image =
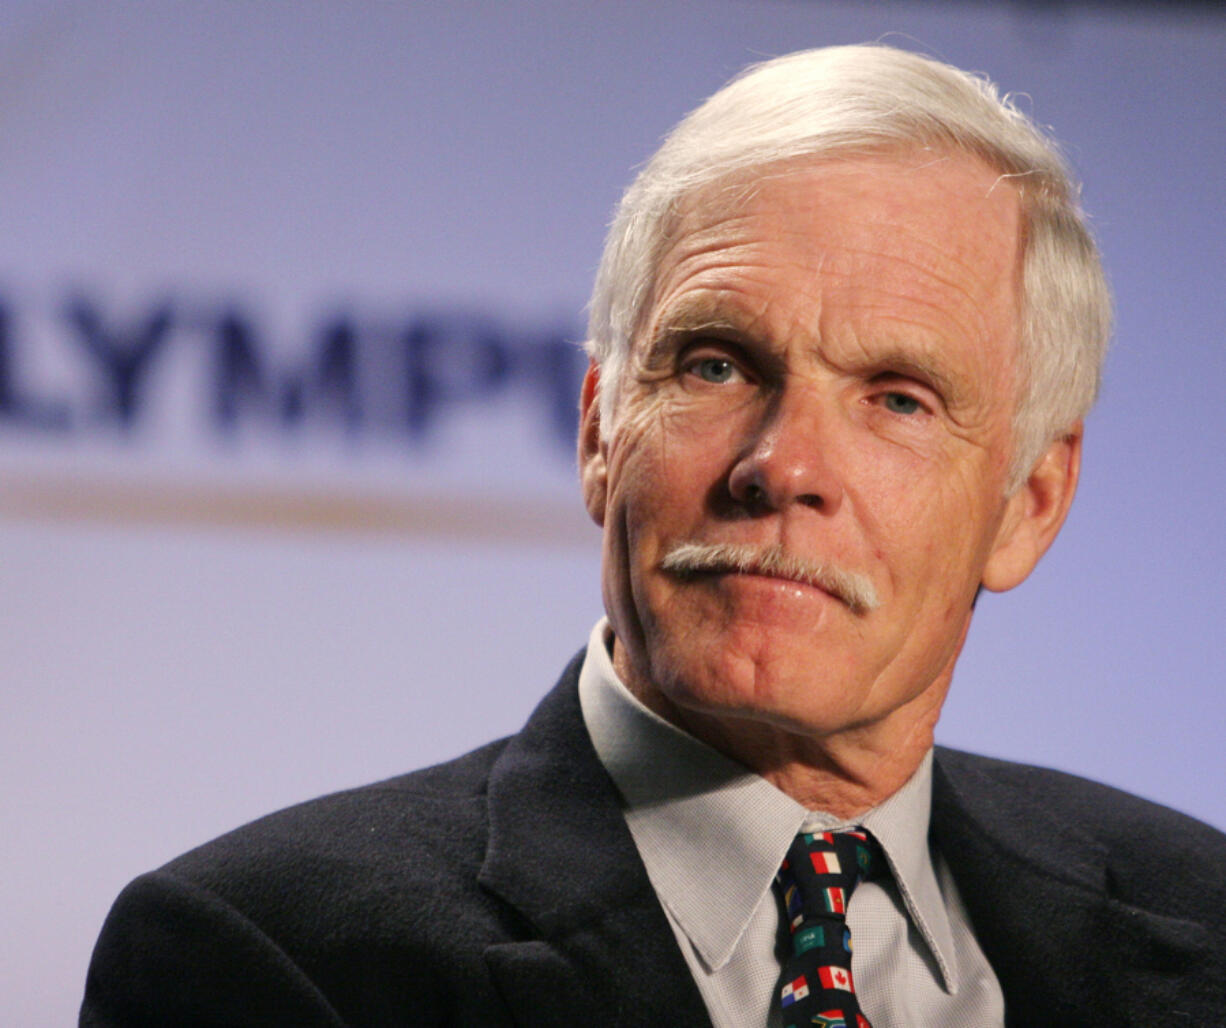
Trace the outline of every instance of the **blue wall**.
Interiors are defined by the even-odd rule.
[[[1208,12],[1169,15],[961,4],[708,1],[371,4],[8,3],[0,17],[0,637],[6,668],[0,733],[3,987],[0,1021],[31,1026],[71,1020],[91,943],[112,897],[130,876],[274,806],[445,758],[519,723],[600,614],[597,535],[579,506],[567,433],[573,352],[607,217],[623,185],[671,124],[748,60],[804,46],[885,38],[990,74],[1063,139],[1081,175],[1119,304],[1118,333],[1101,404],[1089,422],[1083,484],[1067,529],[1033,579],[1013,594],[984,597],[941,729],[946,743],[1055,765],[1121,785],[1226,826],[1223,677],[1217,660],[1226,412],[1225,290],[1226,19]]]

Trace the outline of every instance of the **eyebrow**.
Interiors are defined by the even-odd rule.
[[[718,299],[692,298],[682,301],[665,315],[649,339],[644,355],[645,366],[650,368],[668,357],[679,345],[706,334],[736,342],[750,343],[758,340],[746,327],[744,318],[736,308]],[[961,378],[942,361],[925,352],[903,347],[887,339],[873,349],[872,360],[864,362],[868,367],[880,369],[880,373],[893,373],[927,382],[944,397],[950,406],[956,406],[964,391]]]
[[[960,378],[948,370],[945,362],[929,359],[926,354],[917,355],[894,346],[887,346],[875,355],[870,364],[881,367],[883,373],[894,373],[929,383],[946,401],[948,406],[956,407],[962,396],[963,390]]]
[[[648,340],[644,355],[644,366],[651,367],[675,350],[679,343],[684,343],[705,334],[732,340],[748,340],[751,335],[747,330],[743,320],[724,303],[701,298],[682,301],[673,309],[668,311]]]

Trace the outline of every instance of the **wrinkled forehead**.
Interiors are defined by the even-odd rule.
[[[716,287],[723,280],[733,285],[756,266],[786,266],[798,273],[787,280],[790,290],[805,272],[835,286],[851,284],[869,296],[875,288],[898,293],[918,307],[941,308],[950,321],[949,331],[982,341],[1005,330],[1015,344],[1020,325],[1024,224],[1021,196],[1010,180],[978,159],[962,154],[912,152],[790,161],[739,171],[689,192],[675,206],[655,250],[652,284],[637,323],[636,341],[653,336],[652,322],[667,312],[667,306],[698,286]]]

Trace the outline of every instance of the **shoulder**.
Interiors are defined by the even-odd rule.
[[[245,909],[257,908],[267,899],[271,909],[283,909],[288,896],[311,905],[336,902],[328,897],[343,895],[347,904],[360,902],[363,895],[377,895],[392,878],[402,891],[408,883],[439,890],[446,882],[475,877],[483,857],[486,833],[486,788],[490,770],[507,742],[502,739],[448,762],[365,786],[320,797],[265,816],[186,853],[167,864],[160,872],[219,894]]]
[[[937,746],[936,759],[939,767],[961,787],[1006,796],[1027,797],[1027,806],[1036,802],[1047,806],[1054,815],[1076,823],[1100,836],[1122,843],[1138,835],[1160,834],[1207,847],[1211,853],[1221,847],[1226,854],[1226,834],[1190,816],[1114,787],[1072,774],[1043,767],[982,756]]]
[[[395,1024],[394,1010],[415,1009],[419,1024],[442,1023],[456,981],[465,980],[479,1009],[493,1002],[480,974],[481,948],[515,933],[515,918],[477,885],[487,840],[486,781],[506,742],[495,742],[446,764],[306,802],[262,818],[195,849],[131,883],[116,900],[94,950],[82,1013],[82,1024],[195,1023],[205,1009],[220,1023],[281,1023],[337,1025],[358,1013]]]
[[[1116,788],[1057,770],[985,757],[938,747],[934,780],[934,819],[939,808],[973,818],[983,829],[1017,853],[1064,845],[1084,850],[1092,847],[1102,854],[1113,891],[1142,905],[1180,906],[1183,897],[1189,910],[1216,912],[1218,922],[1226,927],[1226,834],[1190,816]]]

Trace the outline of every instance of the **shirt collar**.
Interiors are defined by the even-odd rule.
[[[593,629],[578,683],[582,712],[596,752],[623,797],[625,817],[657,895],[710,971],[727,964],[755,911],[766,894],[794,836],[804,827],[836,828],[851,824],[818,812],[811,812],[761,777],[674,726],[643,705],[619,680],[609,654],[612,630],[604,618]],[[957,992],[952,933],[931,860],[927,839],[931,796],[931,752],[909,781],[895,794],[854,821],[870,829],[882,845],[908,914],[934,955],[948,992]]]
[[[932,753],[930,749],[912,776],[900,789],[851,823],[820,812],[809,813],[805,821],[805,830],[828,830],[860,824],[870,831],[882,847],[894,881],[912,922],[934,957],[947,992],[956,995],[959,985],[953,935],[945,902],[939,887],[928,841],[931,803]]]

